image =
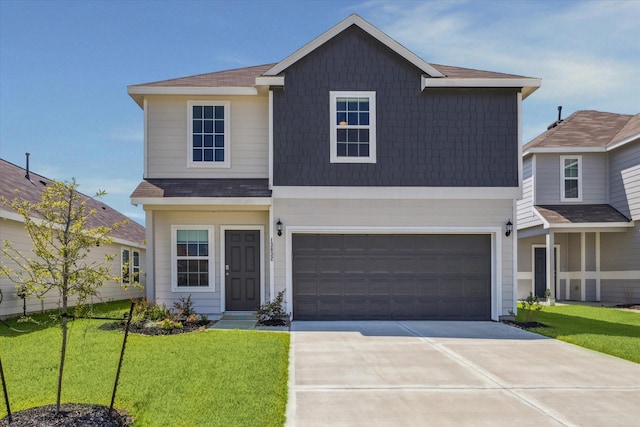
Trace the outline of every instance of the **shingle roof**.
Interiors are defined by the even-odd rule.
[[[26,170],[0,158],[0,194],[10,201],[18,197],[31,203],[41,202],[41,196],[46,186],[52,182],[47,178],[30,171],[29,175],[30,179],[25,178]],[[105,226],[109,227],[116,223],[124,221],[127,217],[98,200],[86,196],[88,208],[96,210],[96,214],[91,216],[88,224],[90,228]],[[111,237],[117,238],[138,244],[144,243],[145,235],[145,228],[132,220],[111,233]],[[11,207],[0,204],[0,209],[15,212]]]
[[[544,218],[549,224],[565,224],[588,223],[611,223],[628,222],[629,219],[611,206],[606,204],[589,204],[585,205],[536,205],[535,208]]]
[[[595,147],[606,147],[640,132],[640,114],[632,115],[619,114],[589,110],[582,110],[574,113],[554,127],[548,130],[532,140],[523,147],[523,151],[533,148]]]
[[[451,66],[447,65],[431,64],[432,66],[445,75],[445,78],[506,78],[510,79],[517,78],[529,78],[524,76],[501,73],[474,69]]]
[[[153,82],[132,85],[128,88],[143,87],[255,87],[255,79],[277,64],[267,64],[261,65],[214,72]],[[480,70],[444,65],[430,64],[436,69],[445,75],[444,79],[449,78],[503,78],[507,79],[518,78],[526,78],[523,76]]]
[[[160,87],[254,87],[256,78],[275,65],[275,64],[262,65],[233,69],[178,78],[134,85],[129,87],[143,86]]]
[[[131,198],[160,198],[183,197],[271,197],[271,191],[269,188],[268,179],[148,179],[141,182],[131,195]]]

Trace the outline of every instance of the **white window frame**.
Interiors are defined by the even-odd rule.
[[[215,241],[214,226],[208,225],[171,225],[171,288],[172,292],[215,292]],[[180,230],[206,230],[208,233],[208,243],[209,247],[208,256],[208,267],[209,271],[208,282],[208,286],[178,286],[177,281],[177,263],[178,259],[177,252],[177,232]]]
[[[330,163],[376,163],[376,91],[330,91]],[[336,123],[337,101],[338,97],[358,97],[362,98],[365,97],[369,98],[369,126],[357,126],[354,128],[369,128],[369,157],[355,157],[343,156],[339,157],[337,154],[337,130],[342,127]]]
[[[560,156],[560,198],[561,202],[582,202],[582,177],[583,173],[582,164],[582,156],[576,155],[567,155],[565,156]],[[577,178],[569,178],[565,177],[565,160],[577,160],[578,174]],[[578,197],[574,198],[567,198],[565,190],[565,182],[568,180],[573,180],[577,181]]]
[[[230,168],[231,164],[230,107],[230,101],[190,100],[187,103],[187,166],[190,168]],[[224,107],[224,161],[193,161],[193,106],[220,106]]]
[[[122,246],[120,254],[120,275],[122,284],[127,284],[131,285],[136,284],[140,284],[140,276],[142,272],[140,263],[141,261],[141,251],[138,249]],[[125,265],[124,256],[125,251],[129,251],[129,265]],[[134,253],[138,253],[138,263],[137,267],[133,262],[134,258]],[[128,268],[129,280],[125,280],[125,268]],[[131,280],[135,273],[136,268],[137,270],[137,280]]]

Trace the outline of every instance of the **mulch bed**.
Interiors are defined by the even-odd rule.
[[[157,326],[151,326],[137,327],[133,325],[130,325],[130,333],[152,336],[161,335],[173,335],[193,332],[204,331],[213,325],[216,321],[209,321],[205,323],[191,323],[187,322],[183,323],[183,328],[176,328],[168,330]],[[122,322],[105,323],[99,328],[109,330],[124,330],[126,324]]]
[[[131,426],[133,422],[132,417],[125,412],[114,408],[111,419],[108,414],[109,410],[107,406],[92,404],[85,404],[67,403],[61,405],[61,410],[58,416],[55,415],[56,405],[50,405],[32,408],[17,412],[12,414],[12,421],[10,424],[7,416],[0,421],[0,426],[15,427],[126,427]]]
[[[614,307],[618,308],[622,308],[634,310],[640,310],[640,304],[619,304]]]
[[[270,319],[258,323],[259,325],[264,326],[288,326],[289,322],[285,320],[281,319]]]
[[[522,329],[541,328],[545,328],[549,326],[536,321],[528,322],[520,322],[505,320],[504,320],[500,322]]]

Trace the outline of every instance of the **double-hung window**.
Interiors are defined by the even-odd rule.
[[[561,156],[561,201],[582,201],[582,179],[581,156]]]
[[[138,284],[140,280],[140,253],[138,250],[127,248],[121,248],[121,280],[123,284]]]
[[[213,244],[213,228],[209,226],[172,226],[172,291],[209,291],[213,286],[213,267],[214,263]]]
[[[226,101],[188,101],[188,159],[189,167],[230,167],[230,103]]]
[[[330,91],[330,98],[330,162],[335,163],[376,163],[376,101],[375,92],[363,91],[344,92],[340,91]]]

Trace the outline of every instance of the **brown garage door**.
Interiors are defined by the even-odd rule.
[[[491,311],[491,235],[369,235],[293,234],[293,296],[294,320],[380,320],[403,319],[447,320],[489,320]]]

